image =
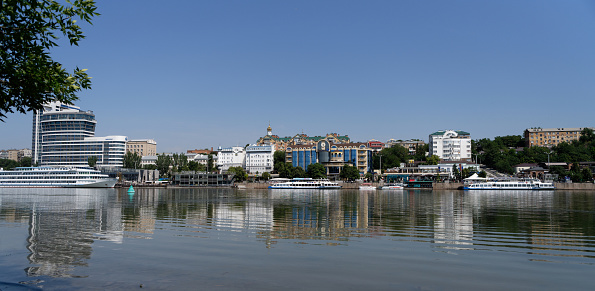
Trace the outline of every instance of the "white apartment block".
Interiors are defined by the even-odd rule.
[[[275,145],[251,145],[246,148],[246,157],[245,168],[247,173],[252,174],[261,174],[265,172],[269,172],[273,171]]]
[[[216,166],[222,173],[227,171],[231,167],[240,167],[245,168],[245,163],[246,153],[244,147],[232,147],[222,148],[220,147],[218,151]]]
[[[429,139],[429,156],[438,155],[442,161],[457,161],[470,160],[472,156],[471,151],[471,138],[469,133],[463,131],[443,130],[430,134]]]

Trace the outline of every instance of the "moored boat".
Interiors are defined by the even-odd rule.
[[[388,183],[384,185],[379,187],[378,189],[383,190],[398,190],[403,189],[406,187],[405,184],[401,183]]]
[[[552,181],[543,181],[533,178],[483,178],[474,173],[471,177],[464,179],[463,189],[466,190],[551,190],[556,189]]]
[[[332,182],[327,179],[298,178],[293,179],[288,181],[275,183],[268,187],[270,189],[339,189],[342,187],[338,183]]]
[[[109,176],[91,168],[46,167],[18,167],[13,170],[0,170],[0,187],[19,187],[23,188],[46,187],[74,187],[97,188],[112,188],[116,185],[117,179],[109,178]]]
[[[377,188],[370,183],[363,183],[359,186],[359,190],[376,190]]]

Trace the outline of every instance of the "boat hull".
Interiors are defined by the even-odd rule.
[[[116,179],[107,179],[103,180],[90,183],[77,183],[73,184],[59,183],[30,183],[24,184],[22,183],[18,184],[4,183],[0,183],[0,188],[114,188],[117,181]]]
[[[341,186],[270,186],[267,188],[272,189],[341,189]]]

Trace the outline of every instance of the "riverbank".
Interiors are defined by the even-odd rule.
[[[584,190],[595,191],[595,183],[554,183],[556,190]],[[444,182],[446,183],[432,183],[432,188],[416,188],[414,189],[455,190],[460,190],[464,184],[460,183]],[[241,183],[237,183],[233,186],[242,189],[267,189],[270,184],[269,183],[249,182],[245,182]],[[187,186],[179,186],[160,184],[161,185],[139,184],[133,184],[133,188],[191,188]],[[360,183],[355,183],[339,182],[343,189],[359,189]],[[126,188],[130,187],[130,183],[125,185],[116,185],[116,188]],[[382,183],[371,183],[374,187],[378,187],[382,185]],[[198,186],[193,188],[202,188],[208,186]],[[227,186],[218,186],[222,188]]]
[[[595,190],[595,183],[555,183],[556,190]],[[463,187],[463,183],[444,182],[446,183],[432,183],[433,188],[431,189],[438,190],[458,190]],[[239,188],[252,189],[267,189],[269,185],[268,183],[250,183],[246,182],[244,183],[238,183],[235,185]],[[360,183],[351,183],[339,182],[343,189],[359,189]],[[382,183],[372,183],[373,186],[377,187],[382,185]],[[430,188],[425,188],[429,190]]]

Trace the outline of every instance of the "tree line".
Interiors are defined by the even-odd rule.
[[[553,163],[562,162],[573,166],[568,170],[560,166],[552,166],[549,173],[558,174],[559,178],[566,177],[570,177],[573,181],[580,182],[593,181],[592,173],[589,167],[579,168],[579,162],[590,162],[595,161],[595,135],[591,129],[587,128],[582,130],[579,140],[568,142],[563,142],[550,148],[537,146],[525,147],[525,139],[518,135],[499,137],[494,138],[494,140],[486,139],[481,139],[476,141],[472,141],[472,153],[477,156],[478,162],[503,173],[514,174],[514,166],[518,164],[527,163],[545,163],[549,162]]]

